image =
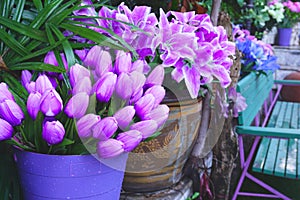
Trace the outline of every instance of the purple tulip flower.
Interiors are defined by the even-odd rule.
[[[143,87],[146,81],[146,78],[144,74],[136,71],[134,71],[129,74],[129,75],[131,79],[132,85],[134,85],[133,90],[133,95],[131,96],[134,96],[140,92],[140,91]]]
[[[161,65],[159,65],[157,66],[153,69],[149,75],[146,80],[146,83],[144,83],[148,86],[146,87],[151,87],[155,85],[162,85],[164,78],[165,73],[164,71],[164,67]]]
[[[75,87],[76,84],[85,77],[91,78],[90,77],[90,71],[86,68],[78,64],[73,65],[70,69],[70,82],[72,87]]]
[[[112,70],[112,59],[110,53],[107,51],[103,50],[103,48],[99,46],[95,46],[91,48],[86,57],[84,61],[84,65],[89,67],[94,70],[95,70],[97,76],[100,77],[104,75],[105,73],[113,71]]]
[[[9,123],[5,120],[0,118],[0,141],[10,139],[12,136],[13,132],[13,128],[10,123]]]
[[[9,123],[14,126],[20,125],[23,119],[24,119],[24,115],[23,112],[17,103],[11,100],[8,99],[0,103],[0,117],[5,120]]]
[[[40,111],[40,104],[42,97],[42,95],[38,92],[33,92],[32,94],[31,92],[27,100],[27,108],[29,116],[34,120],[35,120],[37,116],[39,111]]]
[[[79,137],[86,138],[86,137],[90,137],[92,134],[92,130],[96,123],[97,124],[101,119],[102,118],[98,115],[92,114],[88,114],[79,119],[76,123]]]
[[[153,95],[155,99],[154,108],[156,108],[161,102],[164,98],[166,93],[165,89],[160,85],[156,85],[146,90],[145,95],[147,94],[151,94]]]
[[[73,88],[72,92],[73,94],[74,95],[81,92],[85,92],[89,95],[90,95],[92,90],[92,86],[91,79],[88,77],[83,77],[82,79],[77,82]]]
[[[43,74],[44,75],[39,75],[39,77],[37,79],[35,85],[37,93],[38,91],[41,95],[42,94],[49,89],[53,89],[54,88],[51,82],[47,76]]]
[[[116,93],[121,99],[125,100],[129,100],[133,94],[134,90],[134,88],[132,80],[128,73],[121,73],[118,77],[116,85]]]
[[[121,141],[114,139],[110,139],[103,141],[99,141],[99,143],[97,145],[97,151],[98,155],[102,158],[109,158],[117,156],[123,153],[124,151],[124,145]]]
[[[51,51],[47,53],[44,59],[44,63],[50,64],[55,66],[59,66],[58,62],[53,51]],[[65,56],[62,52],[60,55],[62,59],[64,66],[65,69],[68,70],[68,64]],[[47,72],[48,75],[53,76],[55,76],[59,73],[51,72]]]
[[[142,134],[142,138],[145,139],[149,137],[155,133],[158,127],[158,126],[155,120],[144,120],[146,121],[141,121],[131,125],[130,130],[136,130],[141,132]]]
[[[92,130],[93,132],[93,137],[98,139],[101,140],[106,140],[110,138],[117,130],[118,128],[118,124],[115,118],[113,117],[108,117],[104,118],[100,121],[95,124]]]
[[[95,84],[94,87],[94,91],[95,89],[97,99],[102,102],[108,102],[110,99],[115,89],[116,82],[117,80],[117,75],[111,72],[108,72],[102,76]]]
[[[89,103],[89,96],[87,93],[83,92],[75,95],[69,100],[66,106],[64,111],[68,117],[73,118],[81,118],[85,113],[88,107]]]
[[[63,108],[63,102],[60,96],[56,91],[55,89],[50,89],[43,93],[40,103],[40,109],[45,116],[51,117],[55,116],[61,112]]]
[[[150,120],[155,120],[158,126],[159,127],[160,127],[165,123],[168,118],[169,112],[169,107],[166,105],[158,105],[157,108],[154,109],[144,117],[145,119]]]
[[[114,67],[116,74],[120,75],[122,73],[127,73],[131,72],[132,63],[131,59],[132,60],[130,53],[127,53],[123,51],[118,50],[117,52],[116,59]]]
[[[8,89],[8,87],[6,83],[2,82],[1,84],[0,82],[0,103],[6,100],[10,100],[14,101],[14,98],[12,94]]]
[[[43,126],[42,134],[42,138],[49,144],[52,145],[60,143],[63,139],[65,134],[65,130],[63,126],[58,120],[53,120],[55,121],[44,121]]]
[[[117,140],[123,142],[124,146],[124,150],[127,152],[129,152],[136,148],[142,140],[142,135],[140,131],[135,130],[131,130],[126,132],[121,133],[117,136]]]
[[[146,95],[142,97],[135,103],[134,107],[136,111],[136,114],[142,119],[144,119],[144,116],[150,112],[154,107],[155,101],[155,97],[151,94],[146,94]]]
[[[133,118],[135,114],[135,110],[133,106],[127,106],[117,111],[114,115],[114,116],[118,123],[119,128],[123,130],[125,130],[128,125],[129,125]]]
[[[25,86],[31,82],[32,75],[31,72],[30,72],[27,70],[23,70],[21,74],[21,82],[24,87],[27,87]]]

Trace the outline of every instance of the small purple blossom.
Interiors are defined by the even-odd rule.
[[[117,156],[123,153],[124,151],[124,146],[123,142],[120,141],[115,139],[110,139],[103,141],[99,141],[99,143],[97,145],[97,152],[99,156],[99,157],[104,158],[109,158]]]
[[[33,92],[32,94],[31,92],[27,100],[27,108],[29,116],[34,120],[35,120],[37,116],[39,111],[40,111],[40,104],[42,97],[42,95],[38,92]]]
[[[135,110],[133,106],[127,106],[119,110],[113,115],[117,122],[120,129],[125,130],[126,128],[132,121],[135,114]]]
[[[95,125],[101,120],[101,117],[99,115],[91,114],[87,114],[79,119],[76,123],[79,137],[84,138],[86,138],[92,136],[92,130]]]
[[[73,88],[76,84],[85,77],[91,78],[90,77],[90,71],[86,68],[78,64],[73,65],[70,69],[70,82]]]
[[[46,121],[48,120],[44,121],[42,133],[42,137],[48,144],[52,145],[60,143],[63,139],[65,134],[65,130],[63,125],[58,120],[50,121]]]
[[[94,86],[94,90],[96,94],[97,99],[101,102],[108,102],[110,99],[112,95],[115,90],[115,86],[117,81],[117,75],[111,72],[107,72],[96,82]]]
[[[7,140],[11,138],[13,133],[13,128],[10,123],[5,120],[0,118],[0,141],[5,140]]]
[[[24,119],[24,114],[20,107],[15,101],[7,99],[1,102],[0,103],[0,117],[12,125],[12,126],[16,126],[21,124],[23,119]]]
[[[123,142],[124,146],[124,150],[127,152],[129,152],[133,150],[133,149],[137,147],[142,140],[142,135],[140,131],[135,130],[131,130],[129,131],[120,133],[119,135],[118,133],[117,140]]]
[[[97,122],[93,128],[92,133],[93,131],[93,137],[98,139],[101,140],[107,140],[116,132],[118,128],[118,124],[116,119],[113,117],[108,117],[104,118],[100,121]]]
[[[49,78],[44,74],[41,75],[40,74],[36,81],[35,85],[36,89],[35,91],[40,92],[38,93],[42,94],[49,89],[53,89],[54,88]]]
[[[11,92],[10,92],[6,83],[2,82],[1,84],[0,82],[0,103],[6,100],[10,100],[14,101],[14,98]]]
[[[78,93],[71,98],[68,102],[66,106],[64,111],[68,117],[73,118],[81,118],[85,113],[88,107],[89,101],[89,96],[87,93],[83,92],[79,93]]]
[[[56,91],[55,89],[50,89],[46,91],[45,91],[42,96],[40,102],[40,109],[45,116],[51,117],[55,116],[61,112],[63,108],[63,102],[60,96]]]

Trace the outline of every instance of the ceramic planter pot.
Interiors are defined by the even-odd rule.
[[[165,98],[165,103],[169,106],[170,110],[169,116],[159,136],[147,142],[142,142],[134,151],[129,154],[123,185],[123,189],[127,192],[151,192],[161,190],[169,187],[179,182],[182,177],[183,168],[196,141],[201,120],[202,98],[200,98],[193,100],[184,100],[179,102],[175,99],[171,98]]]
[[[120,195],[121,187],[124,175],[124,171],[127,159],[127,155],[125,154],[112,161],[119,167],[116,169],[111,165],[107,165],[101,162],[91,155],[49,155],[16,150],[15,155],[16,162],[20,178],[23,194],[25,200],[38,200],[61,199],[101,200],[118,200]]]
[[[292,28],[279,28],[278,31],[278,45],[283,46],[290,46],[290,42],[292,33]]]

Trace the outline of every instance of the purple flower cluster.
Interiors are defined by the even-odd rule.
[[[229,74],[229,69],[232,64],[232,60],[228,56],[235,54],[235,44],[228,40],[224,28],[220,26],[216,27],[213,26],[208,15],[199,15],[194,12],[181,13],[177,12],[171,12],[165,13],[161,10],[159,19],[151,12],[151,8],[146,6],[137,6],[131,11],[127,6],[121,3],[116,10],[112,10],[106,7],[102,7],[98,14],[101,19],[97,20],[96,25],[106,28],[97,30],[114,38],[114,35],[104,29],[110,29],[115,34],[123,39],[135,49],[139,56],[140,62],[152,61],[156,57],[160,58],[163,67],[173,67],[172,78],[179,83],[183,80],[192,98],[197,98],[200,86],[211,82],[214,78],[218,79],[223,87],[227,87],[231,81]],[[81,15],[89,16],[92,12],[81,12]],[[170,22],[167,17],[173,17]],[[110,18],[109,20],[103,18]]]
[[[4,83],[0,83],[0,134],[0,141],[2,140],[6,140],[11,138],[14,130],[13,127],[14,126],[20,125],[23,119],[24,119],[24,115],[23,112],[17,103],[16,103],[14,98],[12,94],[8,89],[8,86]]]
[[[254,36],[250,35],[249,31],[245,30],[241,30],[240,28],[236,26],[234,30],[234,35],[236,38],[236,43],[237,47],[243,54],[242,61],[241,59],[242,67],[242,76],[250,72],[251,71],[262,71],[260,72],[274,71],[280,68],[276,61],[277,59],[273,52],[272,46],[260,40],[259,40]]]

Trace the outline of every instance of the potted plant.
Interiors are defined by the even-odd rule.
[[[123,184],[124,190],[142,192],[153,191],[165,188],[178,182],[182,175],[182,168],[195,142],[200,124],[200,114],[201,104],[197,98],[204,87],[215,79],[219,81],[223,87],[227,87],[230,83],[229,69],[233,61],[228,56],[233,54],[235,49],[234,43],[228,41],[225,31],[223,27],[213,27],[208,15],[197,15],[193,12],[182,13],[176,12],[172,12],[164,13],[162,9],[158,18],[152,13],[150,8],[145,6],[137,6],[132,10],[122,4],[115,10],[104,7],[99,11],[100,23],[104,27],[121,37],[136,50],[139,58],[148,65],[155,67],[153,71],[156,77],[160,77],[162,73],[165,78],[163,84],[167,91],[175,93],[175,100],[171,99],[169,95],[164,99],[170,101],[166,104],[170,107],[170,115],[162,132],[159,136],[147,143],[140,144],[135,151],[129,154],[129,160]],[[104,34],[111,35],[113,33],[103,30]],[[133,25],[140,29],[132,29]],[[113,20],[101,19],[105,17]],[[161,65],[164,68],[156,68]],[[128,22],[125,25],[122,21]],[[144,13],[142,16],[138,13]]]
[[[284,7],[284,17],[282,21],[283,22],[278,23],[277,28],[278,26],[278,44],[281,46],[289,46],[292,32],[292,29],[297,22],[299,22],[300,12],[300,2],[295,2],[288,0],[289,1],[284,1],[282,4]],[[282,3],[279,3],[275,1],[275,4],[280,4]]]
[[[169,108],[161,103],[166,91],[161,85],[163,77],[146,76],[143,72],[145,65],[141,61],[132,62],[132,54],[119,49],[125,49],[120,43],[126,44],[122,39],[114,40],[100,33],[93,27],[93,23],[98,23],[92,16],[96,12],[91,1],[70,1],[66,2],[58,1],[44,2],[27,2],[11,12],[6,13],[8,17],[12,14],[12,20],[4,16],[0,18],[2,26],[1,44],[1,81],[0,85],[1,107],[0,125],[1,129],[0,140],[15,147],[15,158],[18,168],[23,191],[24,199],[72,198],[93,199],[118,199],[119,197],[127,159],[127,153],[131,151],[141,142],[154,135],[164,123],[168,116]],[[18,12],[25,14],[30,14],[30,19],[14,20]],[[22,76],[19,81],[17,71]]]

